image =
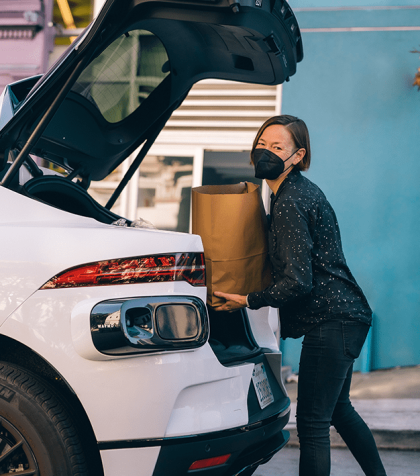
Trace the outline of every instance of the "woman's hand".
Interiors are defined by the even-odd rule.
[[[235,294],[230,294],[216,291],[214,294],[216,296],[224,299],[227,301],[223,304],[215,308],[216,311],[231,311],[242,308],[247,306],[246,297],[241,295]]]

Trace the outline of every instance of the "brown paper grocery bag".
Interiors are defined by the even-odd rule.
[[[206,265],[207,303],[213,307],[220,306],[225,300],[214,296],[214,291],[246,295],[251,292],[260,291],[269,285],[271,278],[267,249],[267,222],[259,185],[248,182],[231,185],[215,185],[192,188],[192,232],[201,236],[204,247]]]

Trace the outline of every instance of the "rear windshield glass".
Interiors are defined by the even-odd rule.
[[[123,35],[116,40],[96,58],[91,62],[78,79],[72,90],[85,97],[98,108],[103,117],[110,123],[116,123],[124,119],[137,109],[141,104],[164,79],[169,73],[170,69],[168,56],[162,42],[153,33],[143,30],[133,30]]]

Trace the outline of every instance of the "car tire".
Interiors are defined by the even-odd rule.
[[[88,471],[82,445],[70,418],[64,406],[51,389],[34,374],[12,364],[0,362],[0,474],[18,473],[25,470],[24,474],[40,476],[88,476]]]

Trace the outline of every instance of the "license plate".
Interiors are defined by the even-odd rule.
[[[252,376],[252,380],[261,409],[263,409],[273,402],[274,402],[274,397],[272,393],[263,362],[255,365]]]

